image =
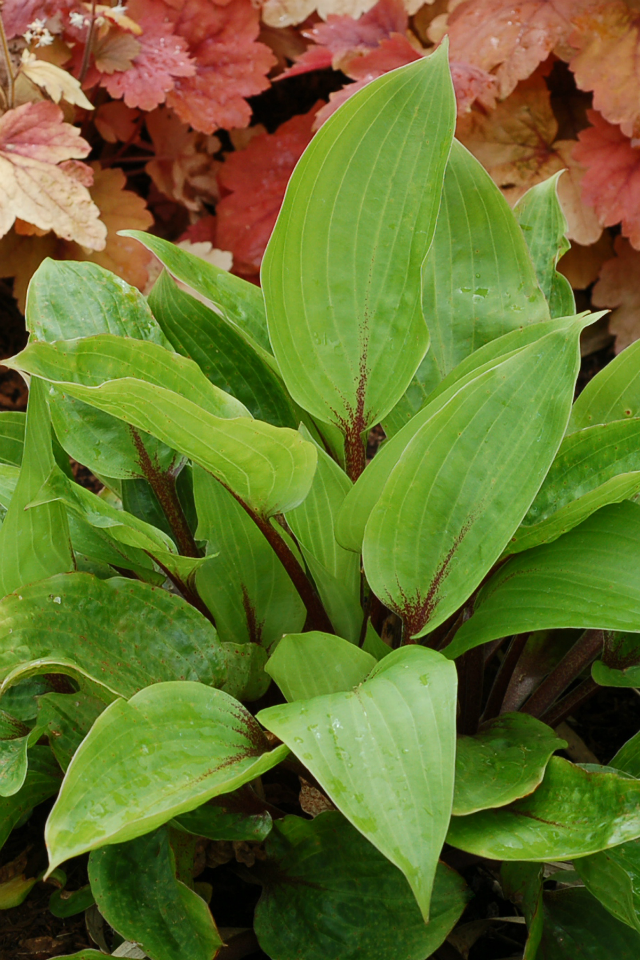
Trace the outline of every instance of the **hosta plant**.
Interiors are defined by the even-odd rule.
[[[28,289],[29,345],[8,363],[31,383],[27,415],[0,414],[0,595],[0,843],[40,804],[57,795],[45,825],[49,865],[38,877],[16,876],[0,889],[4,905],[19,904],[39,878],[55,882],[50,908],[59,917],[90,909],[111,927],[109,949],[129,940],[152,960],[209,960],[236,940],[235,957],[259,947],[274,960],[426,960],[455,928],[473,894],[453,865],[493,861],[496,881],[528,923],[527,959],[571,960],[585,941],[595,959],[636,957],[640,948],[640,739],[631,740],[608,766],[576,765],[558,754],[567,745],[554,729],[598,687],[640,684],[640,350],[633,345],[593,379],[574,404],[581,331],[598,317],[576,313],[571,290],[555,266],[567,246],[554,178],[531,189],[512,211],[481,165],[453,137],[455,106],[445,47],[431,56],[385,75],[357,93],[320,129],[295,169],[256,287],[150,235],[138,236],[166,267],[148,298],[94,264],[44,261]],[[239,878],[261,886],[252,932],[221,929],[216,886],[198,879],[210,846],[236,857]],[[75,482],[70,456],[97,477],[96,492]],[[387,440],[368,458],[367,433],[381,424]]]

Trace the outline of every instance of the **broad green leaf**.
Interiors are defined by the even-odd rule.
[[[310,822],[290,815],[276,822],[266,842],[267,863],[256,872],[265,886],[255,914],[255,930],[261,947],[269,956],[286,960],[379,960],[423,960],[439,947],[464,910],[468,896],[464,881],[443,862],[437,865],[433,890],[430,922],[425,924],[408,884],[402,874],[366,840],[338,812],[325,812]]]
[[[481,346],[523,326],[550,319],[548,307],[539,285],[524,237],[505,198],[480,163],[463,145],[454,140],[445,174],[442,201],[433,243],[423,266],[423,311],[431,338],[431,348],[441,381],[463,360]]]
[[[25,782],[28,766],[28,749],[37,743],[44,731],[42,726],[38,725],[25,736],[9,740],[0,740],[0,797],[9,797],[17,794]]]
[[[384,641],[380,637],[369,619],[367,626],[364,640],[361,648],[372,655],[378,661],[382,659],[392,652],[392,648]]]
[[[166,829],[162,829],[123,843],[106,846],[91,853],[88,869],[91,889],[101,914],[120,935],[139,944],[152,960],[212,960],[222,942],[207,904],[192,890],[176,878],[174,861]]]
[[[208,563],[195,574],[198,592],[213,614],[221,640],[227,643],[255,642],[267,648],[285,632],[301,630],[306,617],[306,610],[287,572],[262,533],[243,508],[221,484],[197,466],[194,470],[194,492],[198,517],[197,539],[207,540]]]
[[[561,171],[544,181],[531,187],[516,204],[513,211],[527,243],[536,271],[538,282],[549,304],[552,318],[566,316],[575,312],[575,302],[572,289],[568,280],[556,270],[557,261],[571,248],[566,236],[567,222],[558,198],[557,187]]]
[[[363,546],[364,571],[375,594],[401,617],[409,636],[421,637],[447,619],[471,594],[496,561],[523,518],[555,456],[565,429],[579,365],[579,320],[570,331],[550,334],[467,383],[413,436],[393,470],[366,524]]]
[[[269,687],[271,679],[265,671],[268,654],[264,647],[252,642],[242,642],[240,643],[222,643],[226,661],[226,677],[224,683],[220,684],[220,688],[226,693],[238,700],[249,702],[260,699]]]
[[[51,381],[63,381],[95,388],[111,380],[133,378],[165,388],[197,405],[216,417],[231,418],[250,416],[244,405],[210,381],[193,360],[171,352],[158,344],[146,341],[105,334],[78,339],[57,341],[53,344],[36,342],[29,344],[14,360],[17,368]]]
[[[531,716],[521,713],[510,713],[484,723],[475,736],[461,736],[457,739],[455,788],[452,813],[456,816],[468,815],[484,809],[501,807],[531,793],[542,781],[548,761],[554,752],[565,747],[567,742],[556,737],[552,729]]]
[[[591,674],[594,681],[603,686],[636,688],[640,683],[640,633],[630,633],[606,632],[602,659],[596,660],[591,666]]]
[[[531,794],[505,807],[485,810],[466,816],[452,817],[447,838],[448,843],[470,853],[498,860],[551,861],[570,859],[594,853],[640,837],[640,782],[608,768],[591,768],[587,771],[561,758],[551,757],[541,785]]]
[[[258,720],[285,743],[308,768],[338,808],[361,833],[405,874],[426,922],[429,917],[429,907],[435,871],[449,821],[453,792],[455,741],[456,677],[454,666],[433,650],[414,645],[396,650],[377,664],[367,680],[352,692],[337,693],[264,709],[258,715]]]
[[[213,840],[221,840],[262,842],[271,831],[273,821],[264,804],[249,787],[245,786],[238,791],[214,798],[196,809],[178,816],[172,823],[189,832]]]
[[[110,547],[115,540],[115,551],[132,546],[136,551],[132,559],[147,556],[157,561],[163,570],[180,583],[188,583],[198,568],[207,563],[207,559],[180,556],[172,539],[163,532],[128,513],[111,505],[107,500],[66,478],[58,468],[54,468],[53,472],[29,506],[30,510],[40,504],[59,501],[71,512],[97,530]]]
[[[566,332],[579,323],[592,322],[581,316],[531,324],[493,341],[477,351],[459,365],[433,392],[423,407],[389,440],[380,447],[372,461],[347,494],[336,521],[336,537],[343,546],[356,552],[361,553],[365,525],[393,468],[410,442],[423,425],[442,409],[459,390],[472,380],[492,369],[505,360],[514,356],[523,348],[552,332]]]
[[[279,686],[287,701],[302,700],[334,693],[350,691],[365,680],[377,663],[373,656],[351,643],[339,637],[319,632],[312,631],[307,633],[286,635],[280,641],[265,668]]]
[[[0,911],[11,909],[22,904],[30,892],[37,882],[37,878],[25,878],[24,874],[15,876],[11,879],[0,884]]]
[[[105,954],[98,950],[90,949],[86,949],[73,954],[56,957],[56,960],[104,960]]]
[[[103,333],[133,338],[167,346],[167,341],[152,314],[143,295],[135,288],[113,273],[93,263],[61,261],[45,258],[31,279],[27,295],[26,314],[27,328],[35,340],[51,342],[92,336]]]
[[[88,386],[76,383],[56,381],[63,391],[96,407],[155,437],[209,471],[249,507],[261,516],[265,517],[284,512],[298,505],[308,493],[316,467],[317,455],[315,446],[305,440],[295,431],[242,417],[231,420],[220,418],[169,389],[141,380],[127,377],[104,382],[99,386]],[[27,356],[34,357],[34,345],[22,353],[19,366],[26,369]]]
[[[617,630],[632,632],[640,631],[640,505],[628,501],[604,507],[554,542],[540,546],[509,559],[488,581],[478,595],[473,615],[458,631],[453,641],[446,649],[446,656],[453,658],[486,641],[513,634],[546,629],[571,628]]]
[[[616,421],[580,430],[565,438],[547,475],[521,526],[516,532],[505,552],[511,554],[551,541],[576,526],[602,506],[630,498],[640,491],[640,417],[624,421]]]
[[[388,439],[394,437],[414,416],[423,407],[439,384],[441,377],[433,353],[430,349],[421,362],[407,389],[394,408],[381,419],[381,424]]]
[[[27,300],[27,326],[35,340],[54,341],[108,334],[134,338],[169,347],[142,294],[119,277],[91,263],[66,263],[46,259],[32,277]],[[179,467],[176,453],[146,434],[134,438],[129,428],[103,412],[50,388],[48,398],[54,428],[65,450],[75,459],[89,467],[95,474],[123,478],[144,476],[148,462],[164,472]]]
[[[360,602],[360,560],[352,551],[343,548],[336,540],[335,525],[339,511],[353,485],[345,473],[325,451],[318,447],[318,464],[309,494],[300,505],[288,513],[286,518],[313,576],[321,599],[336,632],[353,643],[358,641],[362,625],[363,614]],[[307,430],[302,426],[300,432],[305,439],[312,439]]]
[[[62,769],[66,770],[73,755],[99,715],[105,708],[104,702],[79,691],[71,694],[49,693],[38,698],[38,723],[46,728],[51,748]]]
[[[44,676],[34,677],[17,684],[5,693],[2,706],[12,719],[25,723],[36,719],[38,712],[38,698],[54,689],[51,679]]]
[[[49,911],[54,916],[62,919],[82,913],[95,904],[95,899],[91,891],[89,884],[74,891],[55,890],[49,899],[48,907]],[[104,954],[98,955],[103,958]]]
[[[35,496],[55,465],[51,444],[51,429],[45,395],[46,385],[34,376],[30,384],[26,423],[24,452],[20,475],[0,530],[0,596],[4,596],[25,585],[62,572],[74,569],[74,565],[65,510],[61,504],[47,504],[29,511],[24,509]]]
[[[72,546],[74,550],[77,571],[93,573],[105,580],[119,575],[118,571],[131,570],[137,578],[157,586],[162,586],[166,579],[166,574],[159,571],[157,566],[143,550],[123,544],[110,535],[109,529],[94,527],[71,509],[67,513]]]
[[[220,311],[224,319],[235,325],[243,332],[249,343],[253,341],[265,351],[271,352],[265,313],[264,302],[260,288],[163,239],[140,231],[126,230],[118,233],[138,240],[158,258],[172,275],[212,302]]]
[[[455,105],[445,44],[436,53],[378,78],[348,100],[319,130],[296,167],[263,260],[262,279],[271,342],[286,384],[295,401],[315,416],[340,427],[354,446],[363,431],[390,411],[405,392],[428,347],[428,334],[421,310],[421,266],[432,242],[455,121]]]
[[[33,746],[29,751],[27,776],[22,787],[15,795],[8,797],[0,797],[0,849],[3,847],[12,830],[31,809],[56,793],[60,787],[61,775],[59,768],[49,748],[45,746]]]
[[[624,772],[636,778],[640,778],[640,731],[624,744],[616,754],[611,761],[611,766]]]
[[[543,933],[535,960],[636,960],[640,952],[640,935],[628,926],[619,922],[607,912],[585,888],[570,888],[556,891],[545,891],[542,898],[544,917]]]
[[[574,865],[577,873],[591,894],[615,917],[640,933],[640,841],[635,840],[575,861]]]
[[[50,871],[65,860],[107,844],[119,843],[142,836],[180,814],[194,809],[214,796],[233,791],[278,764],[289,752],[284,745],[269,752],[267,740],[251,715],[236,700],[221,691],[197,683],[177,681],[150,686],[127,701],[117,699],[98,718],[70,763],[59,796],[48,820],[45,833],[50,859]]]
[[[19,467],[22,461],[24,442],[26,415],[22,412],[13,411],[2,411],[0,415],[0,462]]]
[[[20,467],[6,464],[0,464],[0,503],[5,513],[8,508],[17,484],[20,472]]]
[[[211,624],[205,617],[179,597],[137,581],[124,578],[101,580],[83,573],[56,576],[31,585],[5,598],[0,604],[0,678],[5,678],[0,692],[14,680],[10,672],[22,664],[41,662],[43,672],[67,672],[74,666],[109,696],[128,697],[151,683],[170,680],[199,680],[205,683],[221,684],[225,677],[225,654]]]
[[[575,402],[567,431],[569,434],[581,429],[603,423],[640,416],[640,341],[636,341],[618,355],[591,379]]]
[[[210,381],[240,400],[255,417],[278,426],[297,427],[299,418],[280,378],[260,353],[256,351],[242,334],[222,317],[200,301],[179,289],[167,273],[163,272],[154,286],[149,298],[150,305],[163,330],[174,348],[178,353],[195,361]]]

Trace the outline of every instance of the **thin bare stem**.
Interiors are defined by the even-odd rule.
[[[587,630],[561,660],[523,706],[521,711],[536,717],[546,715],[552,705],[578,676],[587,665],[593,661],[603,648],[604,640],[604,630]]]
[[[468,651],[457,660],[459,683],[459,695],[460,713],[458,725],[458,733],[465,735],[472,735],[477,732],[481,712],[484,670],[484,655],[481,645]]]
[[[502,662],[495,677],[487,702],[483,716],[484,720],[496,717],[499,712],[511,677],[530,634],[521,634],[513,637]]]
[[[554,728],[569,716],[600,689],[599,685],[590,677],[580,684],[566,696],[556,703],[546,712],[541,716],[541,720],[550,726]]]
[[[12,110],[15,105],[15,77],[13,71],[6,33],[0,8],[0,45],[2,49],[2,53],[4,60],[7,77],[7,88],[6,95],[8,106]]]
[[[86,42],[78,81],[82,84],[86,76],[89,66],[96,19],[96,0],[91,0],[90,20],[87,33]]]

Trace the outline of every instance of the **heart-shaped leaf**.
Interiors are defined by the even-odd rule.
[[[197,683],[176,681],[149,686],[127,701],[116,700],[100,715],[70,763],[59,796],[48,820],[45,833],[50,859],[50,871],[65,860],[109,843],[123,842],[144,835],[183,812],[195,809],[210,798],[234,790],[275,766],[289,752],[284,745],[269,752],[267,740],[253,718],[240,703],[221,691]]]
[[[435,651],[417,646],[406,646],[390,654],[378,663],[367,680],[352,692],[333,694],[261,710],[257,719],[284,742],[308,768],[338,808],[364,836],[406,875],[426,922],[435,872],[449,820],[453,793],[455,742],[456,674],[452,664]]]

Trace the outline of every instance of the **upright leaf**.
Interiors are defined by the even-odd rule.
[[[562,890],[544,892],[542,896],[544,915],[544,928],[536,960],[575,960],[579,957],[585,960],[635,960],[640,950],[640,934],[611,916],[585,888],[570,888]]]
[[[79,691],[72,694],[48,693],[38,698],[38,724],[46,728],[51,748],[62,769],[66,770],[73,755],[99,715],[105,708],[104,702]]]
[[[615,917],[640,933],[640,841],[635,840],[575,861],[574,868],[591,894]]]
[[[173,679],[194,680],[221,685],[225,676],[225,656],[212,625],[205,617],[179,597],[137,581],[123,578],[100,580],[86,573],[55,576],[21,589],[0,602],[0,678],[4,679],[3,690],[12,682],[12,671],[25,664],[31,671],[71,673],[88,678],[109,701],[114,696],[128,697],[151,683]]]
[[[360,602],[360,559],[338,543],[335,534],[335,526],[339,511],[352,485],[345,473],[323,449],[318,446],[318,466],[308,495],[300,505],[287,513],[287,521],[297,540],[299,546],[313,576],[322,601],[336,632],[352,642],[357,642],[360,636],[363,614]],[[307,430],[301,426],[300,432],[305,439],[312,439]]]
[[[367,680],[351,692],[331,694],[262,710],[257,718],[298,756],[348,820],[406,876],[425,921],[429,919],[429,907],[436,867],[448,825],[453,795],[455,736],[456,672],[440,654],[417,645],[398,649],[378,663]]]
[[[441,381],[463,360],[481,346],[523,326],[549,319],[548,307],[538,282],[525,241],[507,201],[480,163],[463,145],[454,140],[445,175],[442,201],[433,243],[423,266],[423,311],[431,337],[431,348]]]
[[[48,746],[33,746],[29,752],[29,766],[25,781],[21,789],[14,795],[7,797],[0,797],[0,850],[14,828],[32,808],[46,800],[59,790],[61,779],[61,772]]]
[[[505,552],[511,554],[554,540],[577,525],[604,505],[631,498],[640,491],[640,417],[623,421],[615,421],[579,430],[564,439],[545,479],[522,524],[514,535]]]
[[[26,505],[32,501],[55,465],[51,444],[51,429],[46,400],[46,385],[34,376],[30,385],[25,434],[24,454],[19,478],[0,531],[0,596],[5,596],[21,586],[56,574],[74,569],[74,563],[65,511],[63,505],[56,503],[47,504],[25,512]]]
[[[200,468],[194,468],[194,490],[198,519],[197,538],[207,541],[208,562],[197,572],[196,581],[198,592],[213,614],[220,637],[226,643],[257,643],[267,648],[284,633],[301,629],[306,617],[305,608],[287,572],[264,536],[242,507],[220,483]]]
[[[337,812],[325,812],[309,822],[289,815],[276,823],[266,843],[267,862],[257,873],[263,885],[263,894],[256,908],[255,929],[260,945],[270,956],[285,960],[381,960],[422,960],[438,948],[463,911],[467,898],[464,881],[450,868],[439,862],[436,869],[429,924],[425,924],[404,876]]]
[[[117,700],[101,714],[71,761],[60,793],[48,820],[45,833],[50,859],[50,871],[66,859],[110,843],[119,843],[142,836],[181,813],[188,812],[212,797],[234,790],[275,766],[289,752],[283,745],[269,752],[267,740],[251,715],[236,700],[221,691],[197,683],[176,681],[145,688],[128,701]]]
[[[141,231],[127,230],[120,232],[122,236],[128,236],[138,240],[158,258],[172,275],[212,302],[227,320],[234,324],[251,340],[265,351],[271,352],[263,298],[260,288],[163,239]]]
[[[391,474],[366,524],[363,551],[365,574],[375,593],[402,618],[409,636],[419,637],[438,626],[467,599],[493,565],[522,520],[555,455],[565,429],[579,365],[579,320],[569,331],[550,334],[467,383],[414,435]]]
[[[533,793],[508,806],[485,810],[466,816],[452,817],[447,840],[452,845],[468,852],[493,859],[533,861],[555,861],[584,856],[640,837],[640,782],[608,768],[595,767],[586,770],[558,757],[551,757],[541,784]]]
[[[547,629],[572,628],[640,631],[640,505],[627,501],[604,507],[572,530],[552,543],[537,547],[509,559],[488,581],[479,593],[473,615],[460,629],[446,651],[447,656],[456,657],[465,651],[489,640],[514,634]]]
[[[1,411],[0,416],[0,462],[19,467],[22,461],[26,420],[25,413],[17,411]]]
[[[640,416],[640,341],[636,341],[624,350],[592,378],[578,397],[573,407],[567,433],[571,433],[589,426]]]
[[[176,878],[175,864],[166,829],[162,829],[123,843],[113,844],[92,852],[88,869],[91,889],[101,914],[120,935],[141,945],[151,960],[211,960],[222,943],[208,906],[198,894]]]
[[[342,638],[314,631],[305,633],[285,635],[281,640],[264,668],[279,686],[287,701],[302,700],[343,691],[350,691],[365,680],[376,664],[376,659],[370,654]]]
[[[568,280],[556,270],[557,261],[571,248],[566,236],[567,222],[558,198],[558,182],[563,170],[546,180],[531,187],[514,206],[514,213],[526,240],[536,271],[539,284],[548,302],[552,318],[566,316],[575,312],[575,302],[571,286]]]
[[[455,107],[445,44],[435,54],[380,77],[348,100],[318,131],[294,171],[263,262],[262,278],[271,342],[287,387],[295,400],[317,418],[340,426],[354,451],[362,432],[390,411],[407,388],[426,351],[429,338],[420,307],[420,268],[432,241],[455,120]]]

